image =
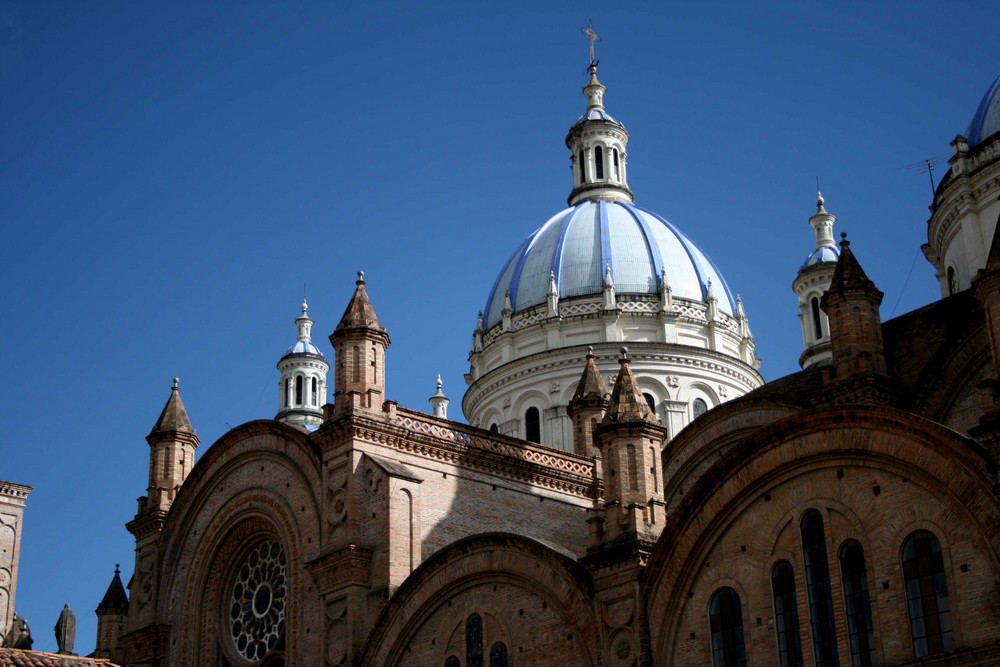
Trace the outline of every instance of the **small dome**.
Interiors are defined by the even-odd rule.
[[[996,133],[1000,132],[1000,76],[991,85],[982,99],[973,117],[966,134],[971,149]]]
[[[613,122],[620,125],[622,125],[602,108],[589,108],[584,115],[580,117],[575,125],[586,121],[603,120]]]
[[[830,262],[837,262],[839,255],[839,247],[821,246],[813,251],[806,259],[801,266],[800,270],[816,264]]]
[[[736,312],[736,302],[718,269],[703,251],[677,228],[660,216],[623,201],[586,200],[555,215],[520,246],[501,271],[488,298],[484,312],[486,329],[500,323],[508,289],[514,313],[545,303],[553,274],[560,299],[602,294],[605,272],[609,266],[616,294],[659,294],[660,278],[664,271],[674,298],[706,302],[710,284],[721,311],[733,316]]]
[[[282,357],[283,359],[289,356],[307,354],[324,358],[324,357],[320,350],[310,341],[298,340],[290,347]]]

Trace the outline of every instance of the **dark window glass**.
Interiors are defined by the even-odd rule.
[[[746,661],[740,598],[732,588],[722,588],[713,595],[710,601],[709,615],[713,663],[713,667],[745,667]]]
[[[599,146],[594,149],[595,161],[595,171],[596,179],[600,180],[604,178],[603,149]]]
[[[289,407],[290,393],[290,379],[286,378],[285,381],[284,386],[283,403],[284,407]]]
[[[692,404],[693,417],[696,418],[708,411],[707,403],[703,399],[699,398],[695,398]]]
[[[501,642],[495,642],[491,648],[490,653],[490,667],[508,667],[508,655],[506,646]]]
[[[791,564],[787,561],[781,561],[772,568],[771,581],[780,667],[802,667],[803,663],[794,574]]]
[[[839,665],[839,658],[836,641],[836,633],[830,584],[830,579],[824,530],[822,517],[818,511],[810,510],[803,517],[800,525],[803,550],[810,617],[810,623],[814,658],[817,667],[835,667]]]
[[[952,650],[956,644],[945,575],[942,549],[936,536],[928,531],[921,530],[914,533],[905,540],[902,551],[902,564],[914,656],[919,658]]]
[[[461,664],[459,658],[455,656],[449,656],[446,660],[443,667],[461,667]]]
[[[537,407],[529,407],[525,413],[525,420],[526,440],[540,444],[540,413]]]
[[[580,150],[578,155],[579,175],[580,182],[582,183],[586,182],[586,175],[585,164],[584,151]]]
[[[613,149],[613,158],[614,172],[614,176],[616,180],[620,180],[619,155],[618,149]]]
[[[318,405],[318,382],[315,377],[311,379],[311,403],[314,407]]]
[[[654,397],[648,393],[644,393],[643,395],[650,410],[655,416],[656,413],[656,405]]]
[[[303,380],[302,376],[296,376],[296,397],[295,399],[296,405],[301,405],[303,402]]]
[[[814,330],[814,339],[818,340],[823,337],[819,301],[815,296],[811,300],[811,308]]]
[[[474,613],[468,617],[466,624],[466,645],[467,667],[483,667],[484,663],[483,648],[483,631],[482,620],[479,615]]]
[[[492,423],[489,428],[490,432],[495,433],[499,433],[499,429],[498,424],[494,423]]]
[[[862,546],[856,540],[849,540],[842,545],[839,556],[844,593],[845,610],[852,667],[868,667],[876,664],[872,618],[864,553]]]

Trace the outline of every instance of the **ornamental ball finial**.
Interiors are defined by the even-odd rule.
[[[621,346],[620,350],[622,357],[623,361],[628,359],[628,348],[625,346]]]
[[[175,377],[174,376],[172,383],[172,388],[176,391],[179,387],[179,378]]]

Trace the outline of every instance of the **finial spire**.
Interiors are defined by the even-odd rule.
[[[595,32],[593,25],[592,20],[588,20],[588,25],[581,29],[581,33],[586,36],[589,42],[590,68],[596,68],[597,62],[595,58],[595,54],[594,43],[601,41],[601,37]]]

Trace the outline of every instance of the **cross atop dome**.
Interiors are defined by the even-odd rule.
[[[581,33],[587,37],[589,42],[590,67],[596,69],[597,62],[595,58],[595,54],[594,43],[601,41],[601,37],[595,31],[593,25],[592,20],[588,20],[588,25],[581,29]]]

